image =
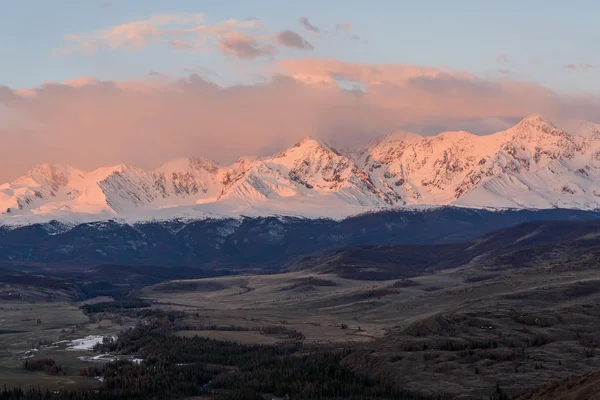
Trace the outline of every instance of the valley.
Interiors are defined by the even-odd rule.
[[[311,358],[323,351],[340,358],[340,366],[360,376],[404,391],[403,398],[540,398],[536,391],[560,390],[562,380],[585,374],[588,387],[600,365],[600,338],[595,331],[599,322],[600,282],[598,275],[600,251],[600,225],[595,221],[537,221],[497,230],[469,242],[433,245],[377,245],[346,248],[293,261],[275,271],[238,272],[231,275],[193,278],[191,270],[172,270],[173,278],[149,269],[147,278],[141,269],[123,269],[119,293],[86,292],[82,272],[62,270],[49,287],[28,285],[26,280],[0,279],[5,300],[0,311],[0,321],[10,321],[0,336],[1,357],[0,382],[27,387],[29,381],[54,390],[84,390],[101,387],[98,379],[79,375],[81,369],[100,364],[88,360],[107,351],[67,350],[60,345],[41,345],[35,357],[52,357],[66,373],[65,377],[23,371],[20,358],[36,343],[62,343],[92,335],[115,336],[143,322],[149,331],[139,335],[172,335],[174,343],[202,346],[200,339],[236,344],[242,352],[254,347],[277,348]],[[147,358],[152,349],[124,344],[107,348],[110,357],[127,361]],[[240,368],[238,374],[259,373],[250,367],[222,360],[219,368]],[[233,387],[224,390],[213,387],[214,394],[233,397]],[[185,364],[188,356],[174,354],[174,363]],[[213,381],[222,382],[226,375],[213,370]],[[309,395],[296,393],[298,399]],[[17,276],[14,271],[3,276]]]

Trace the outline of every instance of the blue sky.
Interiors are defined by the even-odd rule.
[[[193,70],[206,68],[217,72],[222,83],[231,83],[248,79],[240,70],[253,70],[266,61],[232,60],[217,51],[186,52],[153,43],[136,50],[102,49],[93,54],[74,53],[57,55],[54,50],[65,46],[65,37],[70,34],[83,34],[148,18],[155,14],[202,13],[208,25],[231,19],[259,18],[267,30],[274,32],[290,29],[303,36],[315,47],[313,51],[282,48],[276,58],[329,58],[358,63],[406,63],[427,66],[445,66],[494,78],[506,77],[517,80],[538,82],[550,88],[569,93],[600,93],[600,52],[600,25],[596,22],[600,11],[600,2],[591,0],[463,1],[429,0],[412,1],[390,0],[306,0],[302,1],[258,0],[197,1],[191,0],[113,0],[110,5],[103,0],[5,0],[0,3],[0,84],[16,89],[34,87],[45,81],[63,81],[82,76],[90,76],[105,80],[145,79],[150,71],[179,76]],[[352,23],[352,32],[345,35],[315,37],[300,25],[299,20],[303,15],[323,31],[333,31],[337,24]],[[358,35],[362,40],[347,40],[349,35]]]

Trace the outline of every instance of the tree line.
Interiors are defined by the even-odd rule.
[[[243,400],[264,399],[267,394],[281,398],[306,399],[387,399],[410,400],[443,399],[444,396],[430,397],[404,390],[390,381],[357,371],[344,364],[343,360],[355,350],[348,348],[304,348],[301,341],[291,340],[275,345],[249,345],[198,337],[188,338],[175,335],[175,322],[181,315],[166,315],[121,333],[117,340],[98,344],[95,351],[143,359],[140,363],[122,360],[82,368],[78,373],[83,376],[101,378],[104,382],[102,389],[50,392],[39,389],[24,390],[6,388],[0,392],[0,400],[60,400],[146,399],[172,399],[203,395],[224,400]]]

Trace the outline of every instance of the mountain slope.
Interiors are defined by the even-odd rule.
[[[259,216],[282,215],[314,218],[325,217],[342,218],[364,212],[400,207],[453,205],[471,208],[529,208],[533,209],[564,208],[594,210],[600,208],[600,130],[597,125],[582,120],[563,124],[570,132],[559,128],[537,115],[531,115],[510,129],[487,136],[479,136],[464,132],[445,132],[431,138],[405,132],[395,132],[379,139],[357,155],[342,154],[326,144],[307,137],[292,147],[270,157],[240,159],[229,167],[198,157],[173,160],[150,172],[125,164],[84,172],[68,166],[41,164],[15,181],[0,186],[0,224],[18,225],[55,220],[77,223],[120,218],[129,222],[159,219]]]
[[[393,192],[389,193],[377,189],[372,183],[368,174],[361,170],[348,158],[340,154],[335,150],[311,138],[305,138],[289,149],[281,152],[271,157],[258,160],[243,174],[229,186],[225,187],[221,198],[237,197],[251,203],[257,200],[263,200],[276,197],[309,196],[316,194],[325,196],[334,195],[351,205],[370,206],[392,205],[396,199]]]
[[[573,271],[587,269],[596,269],[600,258],[600,220],[546,220],[530,221],[490,232],[473,240],[453,243],[410,243],[406,241],[395,244],[362,245],[305,257],[292,265],[292,270],[299,270],[321,274],[336,274],[346,279],[367,280],[384,280],[409,278],[438,270],[468,266],[479,272],[489,275],[497,274],[501,271],[543,266],[546,272]],[[413,225],[414,230],[419,231],[418,223]]]
[[[600,218],[599,212],[572,210],[531,210],[492,211],[445,207],[418,212],[408,211],[388,211],[357,216],[343,220],[294,218],[288,217],[209,219],[190,221],[161,221],[127,224],[110,221],[88,223],[72,226],[57,224],[36,224],[9,229],[0,227],[0,265],[44,264],[58,264],[77,265],[109,263],[118,264],[179,266],[262,266],[280,267],[297,258],[316,253],[360,245],[413,244],[447,244],[467,242],[489,232],[523,222],[539,220],[566,220],[585,221]],[[479,254],[488,252],[494,248],[517,248],[515,240],[531,232],[506,233],[505,237],[496,235],[472,250]],[[418,262],[429,264],[448,263],[452,260],[435,251]],[[590,225],[589,231],[581,231],[585,235],[597,232],[600,227]],[[397,259],[407,260],[412,256],[408,253]],[[558,228],[565,227],[575,232],[574,228],[557,224]]]
[[[398,194],[406,199],[408,204],[451,204],[469,207],[518,208],[546,208],[559,207],[593,209],[600,205],[600,188],[598,179],[599,141],[594,135],[582,136],[571,134],[559,129],[538,115],[531,115],[509,130],[486,136],[477,136],[464,132],[446,132],[434,137],[423,138],[408,134],[394,135],[377,142],[362,154],[361,164],[373,175],[373,179],[379,187],[395,187]]]

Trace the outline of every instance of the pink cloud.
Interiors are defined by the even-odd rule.
[[[437,76],[445,72],[438,68],[417,66],[408,64],[377,64],[347,63],[333,59],[313,59],[303,58],[301,59],[289,59],[280,61],[278,67],[281,72],[307,83],[334,83],[338,78],[343,77],[347,80],[354,80],[370,84],[387,82],[394,83],[401,83],[413,77],[430,76]]]
[[[93,54],[105,49],[127,51],[140,50],[152,43],[167,46],[173,49],[190,52],[209,51],[219,51],[229,57],[246,60],[253,60],[260,57],[269,57],[272,61],[277,53],[277,46],[308,50],[314,50],[314,45],[296,32],[286,29],[275,33],[264,27],[260,19],[252,17],[241,20],[230,19],[207,24],[202,14],[180,13],[178,14],[156,14],[148,18],[108,27],[90,32],[67,34],[65,38],[65,47],[54,49],[53,55],[67,55],[75,53]],[[358,41],[362,40],[359,36],[349,34],[352,30],[352,24],[346,22],[336,25],[334,34],[341,32],[351,40]],[[308,18],[302,16],[298,21],[308,30],[316,34],[320,34],[320,29],[309,22]]]
[[[336,27],[336,31],[343,31],[348,32],[352,31],[353,27],[351,23],[347,22],[342,22],[344,23],[337,24]]]
[[[287,29],[276,34],[264,32],[261,19],[252,17],[241,20],[229,19],[206,25],[202,14],[180,14],[158,14],[146,19],[134,21],[86,33],[69,34],[65,37],[66,47],[53,50],[55,55],[65,55],[79,52],[93,54],[103,49],[124,50],[139,50],[152,43],[168,46],[176,50],[192,52],[217,50],[229,57],[246,60],[253,60],[260,57],[273,57],[277,52],[276,45],[306,49],[312,49],[312,45],[298,34]]]
[[[597,119],[600,100],[594,97],[576,97],[559,94],[539,85],[508,80],[489,80],[464,72],[400,64],[372,65],[345,63],[333,60],[287,60],[280,63],[279,73],[264,83],[254,85],[222,87],[196,75],[183,79],[151,79],[143,81],[104,82],[89,78],[76,79],[65,83],[49,83],[26,91],[0,87],[0,161],[0,182],[10,180],[41,161],[67,163],[86,169],[125,162],[147,168],[155,167],[166,160],[181,156],[203,155],[228,163],[243,154],[258,155],[271,153],[307,135],[350,142],[370,140],[393,129],[434,126],[438,129],[468,127],[476,132],[489,132],[528,114],[537,112],[551,117]],[[344,91],[336,83],[339,78],[358,82],[364,91]],[[241,55],[258,56],[253,49],[240,49]]]
[[[202,47],[216,45],[227,36],[238,34],[240,30],[249,30],[259,28],[262,24],[258,18],[247,18],[243,20],[231,19],[217,22],[211,25],[204,23],[204,16],[200,14],[181,13],[179,14],[157,14],[146,19],[134,21],[86,33],[78,33],[66,35],[65,39],[66,43],[65,47],[53,50],[55,55],[64,55],[78,52],[92,54],[102,49],[139,50],[154,42],[172,47],[179,50],[192,50]]]
[[[165,34],[167,29],[176,25],[197,24],[203,20],[203,14],[190,14],[182,13],[180,14],[156,14],[147,19],[134,21],[127,23],[114,26],[88,33],[74,34],[70,34],[65,37],[67,43],[66,47],[54,51],[55,55],[68,54],[76,52],[90,53],[94,53],[103,48],[122,49],[130,50],[143,48],[153,39],[161,36]]]
[[[176,49],[181,50],[192,51],[195,47],[195,46],[189,43],[185,42],[181,40],[172,40],[168,42],[168,45]]]
[[[99,81],[92,77],[79,77],[77,78],[71,79],[64,82],[64,85],[72,87],[81,87],[93,84],[100,82]]]

